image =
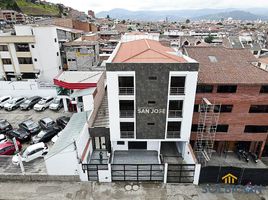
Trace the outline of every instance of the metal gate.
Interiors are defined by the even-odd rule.
[[[164,180],[164,165],[162,164],[112,164],[111,168],[112,174],[112,181],[158,181],[163,182]]]
[[[106,164],[82,164],[82,169],[84,173],[87,172],[88,180],[89,181],[99,181],[98,174],[98,170],[108,170],[108,165]]]
[[[195,164],[168,164],[167,178],[167,182],[170,183],[193,183],[194,179],[195,168]]]

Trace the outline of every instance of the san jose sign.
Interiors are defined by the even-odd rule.
[[[137,113],[140,114],[165,114],[166,110],[167,109],[163,109],[148,107],[140,107],[137,109]]]

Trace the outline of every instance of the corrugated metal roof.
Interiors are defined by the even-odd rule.
[[[48,154],[46,155],[45,159],[48,159],[56,154],[57,154],[63,151],[72,151],[74,150],[73,141],[77,140],[85,124],[90,117],[92,112],[93,111],[88,111],[86,112],[82,112],[73,114],[73,115],[65,128],[62,132],[60,136],[54,145],[49,150]]]

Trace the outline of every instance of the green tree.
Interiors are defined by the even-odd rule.
[[[214,37],[210,35],[203,40],[207,43],[212,43],[212,42],[214,39]]]

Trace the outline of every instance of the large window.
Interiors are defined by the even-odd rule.
[[[221,124],[217,125],[216,133],[217,132],[228,132],[229,125],[224,124]]]
[[[197,85],[197,89],[196,92],[199,93],[212,93],[213,91],[213,85]]]
[[[180,138],[180,132],[181,126],[181,122],[168,122],[167,131],[167,138]]]
[[[261,85],[260,93],[268,93],[268,85],[263,85],[262,87]]]
[[[268,113],[268,105],[251,105],[250,110],[249,108],[249,113]]]
[[[194,112],[199,112],[199,104],[195,104],[194,107]]]
[[[184,94],[185,86],[185,77],[171,77],[170,93],[170,95],[180,95]]]
[[[134,123],[132,122],[120,122],[120,128],[121,138],[134,138]]]
[[[215,105],[214,110],[214,112],[222,112],[220,113],[232,112],[233,106],[234,105]]]
[[[8,46],[6,45],[0,45],[0,51],[8,51]]]
[[[134,77],[129,76],[129,77],[127,76],[125,77],[120,77],[118,78],[119,84],[119,95],[133,95],[134,93]]]
[[[22,58],[18,58],[19,64],[33,64],[32,58],[28,58],[24,57],[26,58],[23,57]]]
[[[217,89],[217,93],[236,93],[237,87],[236,85],[219,85]]]
[[[192,131],[193,132],[197,132],[198,128],[198,124],[192,124],[191,132]]]
[[[11,59],[2,59],[3,66],[4,65],[8,65],[12,64],[12,63]]]
[[[17,52],[29,52],[30,51],[29,44],[25,43],[16,43],[15,46]]]
[[[268,131],[268,124],[267,126],[251,125],[246,125],[244,131],[246,133],[267,133]]]

